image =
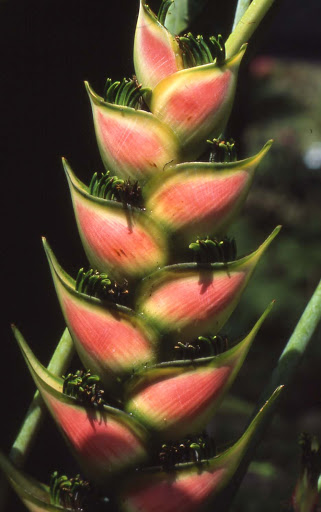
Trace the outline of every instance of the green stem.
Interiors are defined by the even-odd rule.
[[[310,340],[321,318],[321,280],[302,315],[295,329],[283,351],[276,367],[272,374],[271,378],[262,395],[260,403],[264,402],[270,394],[271,390],[281,384],[288,385],[295,371],[300,363]]]
[[[242,17],[244,15],[250,4],[250,0],[238,0],[237,6],[236,8],[234,20],[233,24],[232,31],[234,31],[238,23]]]
[[[253,0],[229,37],[226,42],[226,57],[228,58],[232,57],[236,53],[237,53],[241,46],[248,41],[265,15],[268,11],[274,2],[274,0]]]
[[[45,415],[45,411],[42,400],[37,390],[30,405],[23,423],[10,451],[10,459],[17,467],[22,468],[29,454],[36,436],[40,428],[42,422]],[[67,328],[66,328],[61,338],[49,363],[48,368],[51,372],[57,375],[61,375],[67,370],[74,353],[74,346],[71,337]],[[7,488],[6,481],[2,481],[0,487],[0,510],[4,510],[7,492]]]
[[[22,467],[30,451],[33,441],[39,430],[41,422],[44,416],[44,410],[42,406],[42,400],[37,390],[27,412],[24,422],[12,446],[10,453],[10,458],[18,467]],[[48,365],[48,370],[57,375],[61,375],[65,372],[69,365],[74,352],[74,347],[68,329],[66,328]]]
[[[321,281],[320,281],[313,295],[305,309],[297,325],[283,351],[269,381],[260,398],[254,416],[277,387],[281,385],[287,386],[293,377],[301,361],[305,351],[321,318]],[[277,399],[264,418],[248,446],[246,453],[232,481],[218,499],[218,509],[222,506],[224,510],[228,510],[246,472],[249,464],[253,458],[256,448],[273,416],[278,401]]]

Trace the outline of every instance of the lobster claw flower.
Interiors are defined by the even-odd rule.
[[[19,331],[14,327],[14,333],[35,383],[55,421],[70,446],[85,474],[98,483],[102,483],[132,466],[142,462],[147,458],[147,450],[146,446],[147,434],[144,428],[133,418],[120,410],[104,405],[100,407],[87,407],[77,400],[63,393],[63,379],[54,376],[37,360]]]
[[[137,310],[143,313],[160,331],[170,333],[174,339],[189,340],[196,336],[209,332],[217,333],[228,319],[237,305],[259,259],[280,230],[279,225],[257,250],[244,258],[228,263],[217,263],[200,265],[196,263],[174,265],[165,267],[155,272],[143,280],[137,299]]]
[[[65,510],[66,512],[71,509],[63,508],[60,506],[56,506],[50,503],[50,494],[49,487],[26,475],[15,467],[9,459],[0,452],[0,467],[8,479],[12,487],[16,493],[30,512],[61,512]]]
[[[97,140],[102,160],[107,170],[111,170],[122,177],[145,180],[151,176],[162,171],[166,164],[180,161],[180,147],[176,136],[169,126],[165,125],[149,112],[106,102],[94,92],[86,81],[86,87],[91,103]]]
[[[173,233],[182,235],[185,240],[189,240],[194,236],[218,235],[225,232],[238,213],[246,198],[252,183],[255,172],[257,167],[271,146],[272,141],[268,141],[257,155],[241,161],[225,163],[215,163],[197,162],[183,163],[171,166],[164,174],[156,176],[143,188],[146,202],[146,208],[152,212],[152,216],[163,225],[166,230]]]
[[[132,382],[129,383],[127,400],[125,409],[150,429],[157,432],[164,439],[177,439],[202,431],[220,404],[237,375],[259,329],[272,307],[273,302],[266,310],[247,336],[231,349],[217,356],[191,360],[162,363],[142,371],[133,377]]]
[[[199,157],[205,151],[207,139],[217,137],[223,132],[231,110],[234,97],[239,66],[247,46],[243,45],[239,52],[220,66],[215,63],[202,65],[179,71],[165,78],[153,89],[150,107],[151,112],[164,124],[171,128],[178,138],[182,153],[183,160],[192,160]]]
[[[134,51],[134,62],[135,72],[139,82],[152,89],[163,79],[179,70],[184,69],[183,60],[179,44],[177,40],[164,26],[145,3],[145,0],[140,0],[140,7],[135,34]]]
[[[102,272],[106,272],[116,278],[134,279],[145,275],[151,272],[156,268],[165,264],[168,256],[167,241],[164,233],[146,211],[114,201],[96,197],[90,194],[87,187],[76,178],[67,162],[63,161],[69,185],[80,236],[89,261],[92,266]]]
[[[196,463],[184,463],[176,465],[169,473],[159,468],[152,468],[148,471],[139,471],[121,491],[120,501],[123,512],[174,512],[178,511],[191,512],[200,512],[206,509],[220,491],[229,483],[243,458],[248,446],[262,421],[279,395],[282,389],[282,385],[275,391],[253,420],[241,438],[226,451],[212,458]]]
[[[108,388],[115,385],[118,379],[149,362],[154,362],[156,358],[158,340],[154,331],[147,323],[129,308],[80,293],[75,287],[75,281],[63,271],[56,259],[48,243],[44,239],[44,245],[56,290],[65,319],[79,356],[85,367],[97,373]]]

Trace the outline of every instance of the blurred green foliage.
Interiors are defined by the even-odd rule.
[[[321,257],[321,83],[321,65],[301,61],[286,61],[265,57],[257,57],[250,65],[247,86],[240,100],[246,103],[247,118],[240,134],[244,157],[254,154],[271,138],[276,141],[259,168],[245,208],[238,223],[233,226],[229,234],[237,239],[239,256],[252,251],[277,224],[283,224],[283,229],[262,260],[236,312],[227,326],[228,333],[233,337],[245,332],[272,299],[276,299],[276,304],[259,335],[243,368],[237,386],[231,391],[237,396],[248,401],[244,410],[248,411],[250,403],[256,402],[282,350],[320,279]],[[321,398],[320,394],[321,328],[315,334],[303,364],[285,395],[282,409],[258,453],[261,464],[252,465],[233,508],[233,512],[265,512],[289,510],[289,502],[298,473],[299,451],[297,441],[299,433],[306,430],[313,434],[319,434],[321,430]],[[216,428],[219,435],[237,437],[242,431],[242,418],[235,404],[224,414],[221,433],[219,424]],[[243,429],[249,414],[244,414]]]

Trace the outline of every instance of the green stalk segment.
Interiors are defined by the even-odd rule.
[[[251,0],[238,0],[238,1],[236,9],[235,14],[232,31],[234,31],[238,23],[245,13],[249,6]]]
[[[37,390],[28,409],[23,423],[10,451],[9,457],[16,467],[22,468],[31,450],[36,436],[39,431],[46,412],[42,399]],[[74,353],[74,346],[71,337],[66,327],[47,368],[56,375],[63,375],[68,368]],[[0,510],[5,510],[8,492],[8,483],[5,478],[1,478],[0,485]]]
[[[21,428],[12,446],[10,453],[10,459],[18,467],[22,468],[26,460],[31,449],[33,441],[39,430],[46,410],[42,407],[42,400],[37,390],[30,405]],[[61,375],[67,370],[74,353],[74,346],[71,337],[67,328],[66,328],[48,365],[48,370],[56,375]]]
[[[226,42],[226,58],[228,59],[238,52],[242,45],[248,42],[248,41],[274,2],[274,0],[253,0],[233,30]],[[240,10],[247,2],[247,0],[239,0]]]

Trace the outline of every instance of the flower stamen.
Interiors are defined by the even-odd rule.
[[[185,68],[188,68],[213,63],[216,59],[216,64],[219,66],[223,65],[225,58],[225,45],[222,36],[218,35],[216,39],[214,36],[209,37],[209,43],[206,43],[202,35],[195,36],[190,32],[182,36],[177,36],[177,41],[182,51],[182,55]]]
[[[220,240],[218,239],[211,239],[208,237],[205,239],[198,239],[194,242],[189,245],[189,249],[193,250],[194,256],[194,260],[198,263],[208,263],[221,262],[226,263],[230,261],[234,261],[236,258],[237,251],[235,239],[226,237]]]
[[[101,300],[110,300],[114,302],[124,301],[128,296],[128,281],[124,278],[123,283],[119,283],[110,279],[106,273],[100,273],[99,271],[91,269],[86,271],[82,267],[78,273],[75,285],[75,290],[91,297],[95,297]]]
[[[107,171],[99,176],[98,173],[94,173],[88,188],[90,195],[108,200],[113,200],[134,206],[143,209],[143,200],[141,187],[137,181],[132,182],[130,179],[124,180],[116,176],[110,175],[110,171]]]
[[[105,403],[103,396],[105,391],[101,387],[101,381],[99,376],[91,374],[91,370],[78,370],[74,373],[69,373],[64,378],[63,389],[63,393],[89,405],[94,405],[98,407],[104,405]]]
[[[233,139],[225,140],[220,137],[212,140],[206,140],[211,146],[211,151],[210,155],[209,162],[214,163],[218,162],[227,163],[236,161],[237,159],[235,143]]]
[[[103,95],[104,101],[109,103],[132,108],[139,108],[142,100],[145,93],[149,91],[149,88],[143,88],[141,84],[139,84],[135,76],[131,79],[123,78],[121,82],[119,81],[114,81],[109,78],[107,78],[104,89]]]
[[[90,483],[87,481],[82,479],[79,474],[75,477],[70,479],[65,475],[61,475],[56,471],[51,475],[50,486],[50,504],[69,509],[76,512],[83,512],[84,508],[83,507],[92,489]]]
[[[215,335],[213,336],[207,336],[209,337],[200,336],[195,340],[188,342],[179,342],[174,346],[175,358],[177,360],[195,359],[203,357],[216,356],[226,351],[229,345],[227,336],[223,335]]]

